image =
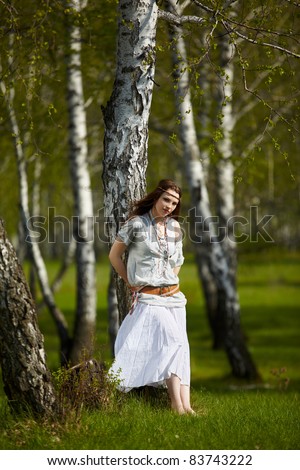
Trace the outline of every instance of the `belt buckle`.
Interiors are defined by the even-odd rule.
[[[163,288],[161,285],[159,288],[159,295],[162,296],[163,294]]]

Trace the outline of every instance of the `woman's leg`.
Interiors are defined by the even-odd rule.
[[[184,414],[185,410],[181,399],[181,390],[180,379],[176,375],[172,374],[170,378],[166,380],[168,391],[171,401],[171,406],[173,410],[180,414]]]
[[[194,410],[191,408],[190,399],[190,387],[187,385],[181,385],[180,388],[180,396],[182,404],[183,407],[186,413],[188,413],[195,414]]]

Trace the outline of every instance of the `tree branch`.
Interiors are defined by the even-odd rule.
[[[195,5],[203,9],[207,12],[213,15],[213,18],[220,17],[222,18],[221,22],[229,34],[236,34],[241,39],[258,46],[269,47],[280,51],[295,58],[299,59],[300,55],[285,47],[272,43],[257,40],[249,37],[241,32],[236,28],[233,27],[233,25],[242,27],[243,28],[279,36],[290,37],[290,34],[276,31],[268,31],[263,29],[255,28],[245,24],[237,22],[230,18],[226,18],[222,11],[218,10],[214,10],[204,5],[197,0],[191,0]],[[201,24],[209,20],[206,18],[200,17],[193,15],[180,16],[175,13],[171,13],[164,10],[158,10],[158,17],[163,19],[177,26],[183,25],[185,23],[194,23]],[[232,4],[235,0],[228,0],[225,6],[226,8]],[[298,43],[297,39],[293,38],[297,43]]]
[[[183,16],[179,16],[175,14],[173,14],[164,10],[159,9],[158,12],[158,18],[164,19],[164,20],[177,26],[179,26],[185,23],[196,23],[200,24],[204,22],[205,20],[206,19],[197,16],[191,15]]]
[[[193,3],[197,6],[201,8],[205,11],[214,15],[215,14],[215,10],[210,8],[205,5],[204,5],[197,0],[192,0]]]
[[[242,70],[243,82],[245,91],[249,92],[251,94],[257,98],[255,99],[257,99],[273,113],[278,116],[279,119],[283,122],[289,126],[287,127],[294,129],[294,131],[300,134],[300,130],[297,128],[290,122],[279,112],[274,108],[264,99],[254,90],[250,89],[248,86],[246,74],[246,69],[243,63],[243,59],[241,55],[240,51],[235,41],[234,40],[234,45],[237,51],[237,53],[240,59],[240,65]]]
[[[251,43],[259,46],[270,47],[274,49],[279,50],[284,53],[299,59],[300,58],[300,54],[297,54],[290,50],[275,44],[257,41],[257,40],[250,38],[246,36],[241,33],[236,29],[232,29],[232,28],[227,22],[227,21],[222,20],[222,23],[226,29],[229,33],[230,34],[235,34],[239,37]]]
[[[297,7],[300,7],[300,4],[296,2],[289,0],[284,0],[291,4]]]
[[[240,156],[241,160],[245,159],[255,148],[264,138],[265,134],[267,134],[271,136],[271,134],[269,130],[270,125],[270,118],[269,118],[263,131],[250,142],[247,146],[242,152]],[[277,114],[272,118],[272,122],[273,126],[281,119],[281,115]],[[283,108],[283,112],[287,112],[291,107],[290,103]],[[240,165],[235,168],[238,169],[243,163],[240,164]]]

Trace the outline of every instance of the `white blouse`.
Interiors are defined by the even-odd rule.
[[[163,240],[159,239],[157,234],[154,220],[149,212],[144,215],[134,217],[126,221],[118,233],[118,238],[122,240],[128,248],[127,275],[130,285],[137,286],[160,286],[175,285],[179,283],[179,278],[174,272],[174,268],[183,264],[184,259],[182,251],[182,232],[175,219],[169,217],[166,221],[166,236]],[[170,297],[161,297],[154,295],[138,293],[138,301],[147,303],[156,304],[182,305],[186,303],[185,296],[180,292]]]

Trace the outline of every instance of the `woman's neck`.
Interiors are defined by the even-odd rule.
[[[157,224],[164,224],[166,220],[166,217],[158,216],[156,213],[155,209],[152,208],[150,211],[150,215],[152,220]]]

